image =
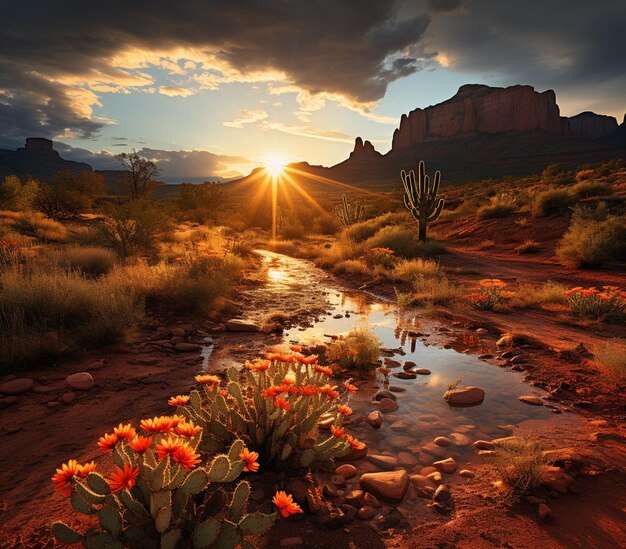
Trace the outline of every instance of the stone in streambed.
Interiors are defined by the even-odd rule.
[[[260,327],[256,324],[252,322],[246,321],[242,319],[231,319],[226,322],[225,327],[227,331],[234,332],[260,332]]]
[[[402,501],[409,487],[409,476],[405,470],[374,473],[367,473],[361,476],[359,483],[362,489],[372,494],[378,498],[389,501],[398,502]]]
[[[71,375],[66,378],[67,385],[73,389],[78,390],[88,390],[92,388],[95,384],[94,378],[89,373],[85,372],[80,372]]]
[[[186,342],[179,342],[174,345],[174,349],[178,352],[193,352],[200,351],[202,347],[199,344]]]
[[[434,439],[434,443],[439,446],[442,447],[446,447],[451,445],[453,441],[446,437],[442,436],[441,436]]]
[[[391,412],[395,411],[399,409],[399,406],[396,401],[388,398],[383,398],[380,402],[380,408],[381,412]]]
[[[449,405],[456,406],[468,406],[477,405],[483,402],[485,393],[481,388],[474,386],[468,386],[460,389],[450,389],[444,394],[444,398],[448,403]]]
[[[357,473],[356,467],[350,464],[344,464],[336,468],[335,474],[347,479],[354,477]]]
[[[34,381],[29,378],[16,378],[1,384],[0,387],[0,393],[8,395],[16,395],[28,392],[34,389]]]
[[[457,469],[458,465],[454,459],[450,457],[444,460],[441,460],[433,463],[433,467],[434,466],[443,473],[450,474],[454,473]]]
[[[493,450],[494,446],[492,442],[490,441],[482,440],[478,440],[473,443],[474,447],[479,450]]]
[[[378,401],[380,401],[385,398],[393,400],[397,399],[396,395],[391,392],[387,390],[379,390],[378,392],[374,394],[373,399],[373,400]]]
[[[537,406],[542,406],[543,402],[539,397],[531,395],[524,395],[517,398],[522,402],[530,405]]]
[[[366,420],[368,424],[377,429],[381,427],[383,422],[383,414],[379,411],[373,411],[367,415]]]
[[[430,370],[426,368],[417,368],[411,371],[414,371],[412,372],[418,375],[429,375],[432,373],[431,370]]]
[[[418,493],[419,496],[422,497],[430,498],[438,488],[438,484],[432,479],[419,474],[411,475],[411,483]]]

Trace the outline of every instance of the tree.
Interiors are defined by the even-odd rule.
[[[62,186],[90,197],[106,194],[106,189],[104,177],[96,172],[87,170],[79,172],[68,170],[64,170],[56,173],[54,177],[54,181],[56,185]]]
[[[138,152],[134,151],[131,153],[122,153],[117,155],[116,158],[120,163],[124,172],[121,182],[124,192],[133,200],[139,200],[148,198],[153,191],[157,183],[156,178],[158,175],[158,167],[152,162],[139,156]]]
[[[57,219],[75,216],[86,211],[90,211],[91,203],[90,197],[70,188],[63,186],[53,186],[46,184],[40,184],[33,201],[33,205],[34,209],[53,219]]]
[[[199,184],[182,183],[179,188],[179,195],[176,203],[184,218],[202,223],[206,223],[210,221],[216,222],[218,211],[225,201],[226,195],[223,184],[214,182],[206,182]]]
[[[11,175],[5,177],[0,186],[0,208],[17,211],[21,211],[30,209],[33,201],[38,189],[39,183],[33,179],[29,179],[23,183],[18,176]]]

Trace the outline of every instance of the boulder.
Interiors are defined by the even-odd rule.
[[[399,406],[396,401],[388,398],[383,398],[380,402],[380,411],[383,412],[391,412],[395,411],[399,409]]]
[[[550,490],[553,490],[561,494],[568,494],[570,487],[574,482],[574,478],[558,467],[547,467],[542,476],[541,485]]]
[[[34,381],[29,378],[17,378],[0,384],[0,393],[8,395],[16,395],[28,392],[34,389]]]
[[[383,414],[377,410],[370,412],[366,418],[367,423],[373,427],[377,429],[381,427],[383,422]]]
[[[468,386],[461,388],[448,390],[444,395],[444,399],[452,406],[468,406],[477,405],[483,402],[485,393],[481,388],[474,386]]]
[[[232,332],[260,332],[260,327],[256,324],[252,322],[241,319],[229,319],[225,324],[226,330]]]
[[[410,480],[406,470],[372,473],[366,473],[362,475],[359,482],[362,489],[367,492],[371,493],[378,498],[393,502],[398,502],[402,501],[408,489]]]
[[[66,382],[69,387],[76,390],[88,390],[92,388],[95,384],[93,377],[89,373],[85,372],[80,372],[71,375],[66,378]]]

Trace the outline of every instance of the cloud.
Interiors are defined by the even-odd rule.
[[[194,94],[194,91],[189,89],[183,88],[176,86],[159,86],[159,93],[171,97],[187,97]]]
[[[245,124],[249,124],[257,122],[268,118],[268,114],[266,111],[259,109],[255,110],[241,110],[238,116],[235,120],[231,121],[227,121],[223,122],[223,126],[234,128],[243,128]]]
[[[205,150],[171,150],[157,149],[145,147],[137,150],[138,154],[156,163],[159,169],[160,179],[170,182],[185,180],[215,179],[239,175],[244,171],[248,171],[255,164],[244,157],[238,156],[216,154]],[[74,147],[62,142],[55,141],[54,147],[63,158],[90,164],[94,169],[103,170],[120,170],[120,165],[116,158],[114,153],[104,150],[95,152],[82,148]]]
[[[3,17],[12,24],[0,26],[0,124],[7,138],[22,140],[25,135],[92,137],[104,124],[92,116],[101,94],[140,91],[175,94],[174,89],[214,90],[230,83],[276,82],[296,87],[314,97],[321,93],[337,96],[354,104],[370,104],[382,98],[389,83],[420,68],[405,53],[421,40],[430,20],[424,9],[409,16],[402,15],[402,1],[365,0],[345,2],[317,0],[315,4],[277,0],[252,3],[241,0],[181,0],[173,10],[170,5],[144,0],[136,0],[130,9],[122,0],[111,0],[104,11],[99,4],[65,0],[61,9],[54,3],[13,2],[3,8]],[[157,86],[153,70],[160,70],[169,81]]]
[[[318,139],[352,144],[354,141],[354,137],[336,130],[325,130],[313,127],[309,125],[294,125],[273,121],[266,121],[261,124],[261,128],[267,130],[274,130],[293,135]]]

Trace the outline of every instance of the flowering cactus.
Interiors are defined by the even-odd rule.
[[[231,368],[222,389],[220,377],[209,375],[196,376],[196,380],[204,389],[191,391],[189,404],[178,408],[176,412],[204,428],[206,435],[200,447],[207,451],[220,451],[232,441],[240,438],[260,456],[263,467],[306,467],[317,462],[327,462],[348,452],[351,447],[364,447],[356,440],[334,435],[324,436],[317,427],[322,415],[331,413],[336,416],[333,427],[340,430],[344,415],[341,411],[342,402],[355,387],[348,382],[342,392],[328,382],[332,369],[317,364],[317,356],[302,356],[300,347],[292,346],[292,353],[268,353],[265,358],[246,363],[242,381],[237,369]]]
[[[575,315],[587,319],[600,319],[611,321],[623,322],[626,318],[626,292],[622,291],[616,286],[603,286],[602,291],[592,287],[590,288],[576,287],[566,291],[565,296]]]
[[[82,542],[89,548],[158,547],[164,548],[187,547],[215,547],[233,548],[244,543],[244,536],[264,533],[272,526],[277,514],[246,513],[250,484],[241,480],[234,489],[229,504],[225,506],[216,493],[220,486],[234,481],[248,468],[250,456],[241,440],[234,440],[225,453],[211,456],[203,466],[200,451],[203,436],[202,429],[192,422],[175,415],[142,420],[139,428],[145,433],[138,435],[132,424],[120,425],[100,438],[98,444],[102,451],[111,451],[115,470],[106,478],[98,473],[94,462],[80,464],[72,460],[62,466],[52,478],[56,489],[69,499],[74,509],[84,515],[98,515],[99,526],[90,528],[83,535],[62,522],[53,523],[52,532],[59,541],[66,544]],[[182,403],[185,399],[179,395],[170,399],[170,403]]]

